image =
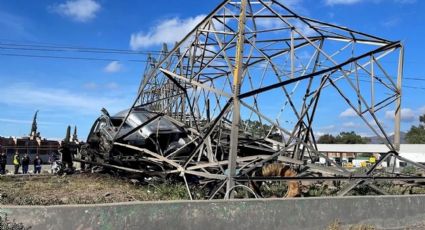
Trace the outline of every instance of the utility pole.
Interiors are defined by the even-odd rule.
[[[395,113],[394,138],[394,146],[396,151],[399,152],[400,150],[400,132],[401,112],[401,105],[402,85],[403,66],[404,54],[404,48],[405,47],[401,46],[400,50],[398,67],[397,84],[397,96]]]
[[[239,97],[241,85],[241,80],[243,76],[244,71],[243,60],[243,54],[245,39],[245,27],[247,0],[241,0],[239,20],[238,27],[238,35],[236,49],[234,74],[233,75],[233,105],[232,126],[230,140],[230,147],[228,168],[228,172],[227,193],[235,186],[235,182],[233,178],[236,174],[236,163],[238,147],[239,124],[240,120],[240,102]],[[229,198],[233,198],[233,194],[231,191],[229,194]]]

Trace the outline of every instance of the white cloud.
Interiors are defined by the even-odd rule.
[[[119,84],[115,83],[116,82],[111,82],[104,84],[100,84],[92,82],[88,82],[84,84],[83,83],[82,87],[87,90],[106,90],[104,89],[111,90],[115,90],[120,88]]]
[[[321,132],[317,132],[317,130],[314,134],[315,137],[318,138],[328,133]]]
[[[9,118],[0,118],[0,123],[7,123],[24,124],[32,124],[33,121],[31,120],[24,120]],[[64,123],[54,122],[38,121],[37,119],[37,123],[41,125],[61,125]]]
[[[106,89],[114,90],[119,88],[119,85],[118,84],[114,82],[109,82],[111,83],[108,83],[105,85]]]
[[[283,27],[284,24],[286,26],[282,20],[277,18],[258,18],[260,19],[256,20],[256,25],[263,28],[270,28]]]
[[[417,115],[415,111],[409,108],[402,108],[401,113],[401,121],[404,122],[412,122],[416,120],[417,119]],[[388,110],[390,111],[386,111],[385,116],[386,119],[391,119],[392,121],[395,117],[395,111],[393,110]]]
[[[0,104],[28,107],[34,107],[41,110],[44,109],[48,109],[63,110],[77,112],[80,114],[97,114],[100,108],[104,107],[113,110],[119,110],[124,105],[130,104],[129,103],[126,98],[122,98],[95,96],[85,95],[79,92],[73,92],[63,89],[38,87],[28,84],[14,84],[2,89],[2,97],[0,97]]]
[[[298,32],[299,32],[305,36],[310,36],[317,35],[315,31],[308,25],[300,21],[298,21],[292,26],[295,26],[297,28]]]
[[[296,8],[300,7],[302,2],[304,1],[302,0],[279,0],[279,2],[280,2],[289,8]]]
[[[98,85],[96,83],[92,82],[88,82],[88,83],[83,84],[83,87],[84,89],[93,90],[98,88]]]
[[[419,111],[420,115],[424,115],[425,113],[425,106],[424,106],[420,108],[419,107]]]
[[[345,122],[347,123],[343,123],[342,126],[345,128],[355,128],[359,126],[355,123],[353,122]]]
[[[116,61],[113,61],[108,64],[108,65],[104,67],[104,71],[108,73],[113,73],[118,72],[122,70],[122,64],[120,62]]]
[[[199,15],[194,17],[190,17],[185,19],[176,18],[165,20],[160,23],[154,27],[148,32],[141,31],[137,33],[132,33],[130,40],[130,45],[131,49],[135,50],[165,43],[171,44],[176,42],[180,40],[187,34],[199,23],[205,18],[205,15]]]
[[[256,20],[257,26],[261,28],[265,28],[272,29],[288,27],[287,24],[280,19],[276,18],[263,18]],[[316,33],[310,26],[303,22],[297,19],[296,20],[290,21],[291,25],[296,28],[297,31],[305,36],[311,36],[316,35]],[[299,33],[296,33],[295,36],[299,37]]]
[[[3,37],[8,35],[12,36],[23,37],[29,39],[33,39],[33,35],[28,31],[33,27],[31,21],[23,17],[13,14],[8,13],[6,12],[0,11],[0,28],[2,29],[3,33]]]
[[[340,114],[339,116],[342,117],[356,117],[357,115],[357,113],[351,108],[349,108],[347,109],[341,113]]]
[[[290,9],[290,10],[295,11],[295,13],[306,15],[310,14],[309,13],[309,11],[304,7],[303,2],[305,1],[301,0],[279,0],[279,2]]]
[[[394,2],[402,4],[412,4],[417,2],[417,0],[394,0]]]
[[[316,134],[321,133],[327,134],[328,133],[332,133],[336,132],[337,127],[334,125],[326,125],[328,126],[316,127],[314,129]]]
[[[397,17],[396,18],[392,18],[385,21],[381,23],[384,27],[388,27],[387,28],[396,26],[400,24],[401,23],[401,19]]]
[[[96,13],[101,9],[101,5],[95,1],[93,0],[69,0],[64,3],[54,6],[50,8],[55,12],[68,17],[76,21],[81,22],[86,22],[96,17]]]

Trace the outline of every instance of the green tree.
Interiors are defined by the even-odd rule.
[[[243,125],[244,126],[248,129],[245,130],[254,138],[263,138],[269,135],[268,138],[278,141],[282,141],[282,136],[279,131],[278,133],[277,130],[279,129],[274,128],[271,133],[270,131],[273,127],[271,125],[263,124],[259,121],[246,120],[242,121]]]
[[[335,144],[336,141],[334,136],[330,134],[327,134],[320,136],[317,142],[320,144]]]
[[[425,144],[425,115],[423,115],[419,117],[420,124],[417,126],[412,126],[408,132],[407,133],[405,138],[408,144]]]
[[[358,135],[353,131],[349,132],[342,132],[338,135],[335,138],[334,136],[330,134],[326,134],[322,136],[318,139],[318,143],[321,144],[365,144],[370,143],[370,139],[366,137],[362,137]]]
[[[247,130],[247,132],[252,133],[250,134],[254,137],[263,137],[267,135],[271,128],[271,126],[264,124],[258,121],[246,120],[247,121],[243,121],[244,125],[248,127]]]
[[[335,138],[335,143],[340,144],[366,144],[370,142],[370,139],[366,137],[362,137],[359,135],[358,135],[353,131],[349,132],[342,132],[337,136]]]

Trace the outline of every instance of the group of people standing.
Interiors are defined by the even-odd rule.
[[[20,153],[15,153],[13,157],[12,162],[14,166],[14,174],[18,174],[19,172],[20,167],[22,166],[22,172],[23,174],[27,174],[29,169],[29,166],[31,162],[31,160],[28,154],[23,154],[25,155],[21,158],[22,157],[18,154]],[[40,155],[36,155],[32,162],[34,166],[34,174],[38,174],[41,173],[42,166],[43,162],[39,156]],[[0,174],[6,174],[6,171],[7,157],[6,153],[2,152],[0,155]]]

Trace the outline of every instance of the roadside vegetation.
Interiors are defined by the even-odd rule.
[[[140,201],[175,200],[189,199],[184,185],[180,184],[154,183],[146,185],[142,185],[131,183],[130,181],[104,174],[76,174],[76,175],[41,177],[0,177],[0,205],[47,205],[70,204],[82,204],[105,203],[117,202]]]
[[[123,178],[106,174],[88,174],[80,174],[61,176],[36,176],[0,177],[0,205],[50,205],[73,204],[87,204],[121,202],[140,201],[181,200],[189,200],[190,198],[184,183],[156,182],[142,183],[137,180]],[[334,196],[340,188],[344,186],[344,183],[325,182],[319,183],[302,184],[301,189],[302,197],[327,196]],[[425,194],[425,186],[412,183],[400,182],[398,183],[383,182],[374,184],[389,194],[395,195],[404,194]],[[285,195],[287,188],[286,182],[265,182],[261,187],[261,194],[266,198],[279,198]],[[203,188],[200,186],[191,187],[193,199],[201,200],[206,198],[210,188]],[[376,192],[366,186],[360,186],[351,191],[349,195],[376,195]],[[254,198],[254,195],[245,188],[237,188],[235,198]],[[224,194],[219,193],[214,198],[223,198]]]
[[[374,230],[378,229],[376,228],[372,225],[368,225],[364,224],[355,225],[347,227],[342,226],[342,224],[338,221],[334,221],[334,222],[330,224],[326,230],[347,230]]]
[[[5,214],[1,214],[0,212],[0,230],[27,230],[31,228],[31,227],[26,226],[21,223],[18,223],[14,220],[9,219],[7,215]]]
[[[411,126],[410,130],[407,132],[406,137],[406,141],[410,144],[425,144],[425,114],[419,117],[419,125],[417,126]]]

